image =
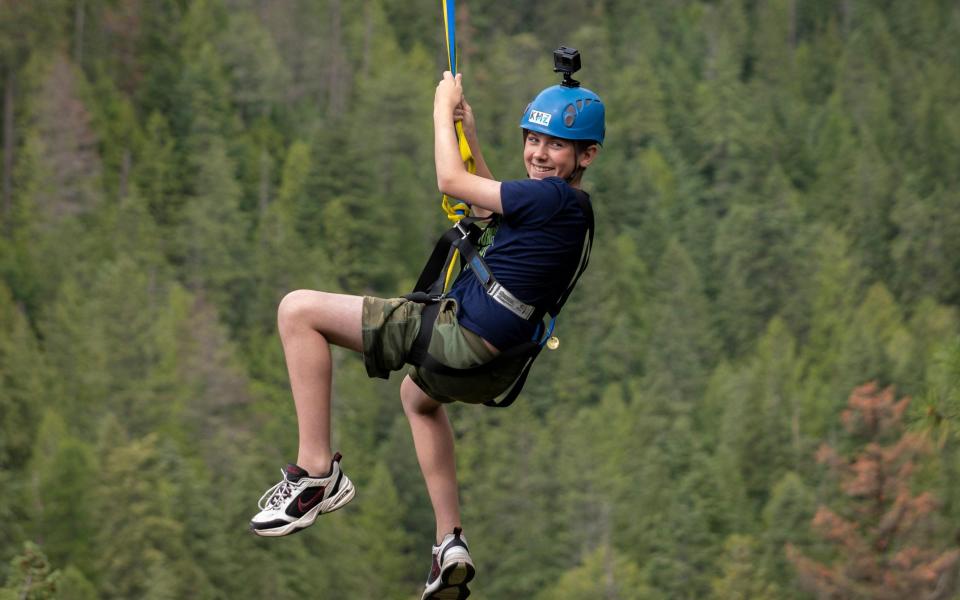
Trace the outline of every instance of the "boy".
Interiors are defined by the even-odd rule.
[[[529,179],[502,183],[494,179],[482,157],[472,110],[463,97],[461,78],[447,71],[437,86],[434,105],[435,159],[439,191],[471,204],[474,216],[501,215],[500,227],[484,258],[497,279],[516,301],[535,307],[549,306],[567,287],[580,261],[588,221],[575,196],[584,170],[595,159],[604,135],[604,108],[597,95],[575,84],[547,88],[528,106],[520,123],[524,133],[523,161]],[[260,536],[283,536],[311,525],[318,515],[338,509],[353,499],[354,487],[340,469],[340,454],[330,454],[331,343],[362,353],[368,375],[383,377],[402,367],[418,332],[423,304],[400,298],[384,299],[299,290],[286,295],[278,308],[278,324],[298,417],[299,443],[297,462],[286,467],[283,479],[264,494],[250,528]],[[452,431],[442,403],[457,401],[476,403],[494,398],[511,385],[523,364],[508,365],[485,377],[456,378],[413,367],[401,384],[400,397],[413,434],[417,456],[434,510],[437,529],[431,571],[421,599],[464,599],[470,594],[467,584],[476,573],[461,528]],[[452,368],[463,368],[488,362],[502,351],[532,338],[537,327],[485,290],[468,270],[463,271],[441,303],[430,345],[430,353]],[[455,121],[461,121],[477,167],[475,176],[463,167],[455,132]]]

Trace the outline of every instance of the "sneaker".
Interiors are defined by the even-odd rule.
[[[294,464],[289,464],[282,470],[283,479],[264,493],[258,504],[261,510],[251,521],[250,526],[252,532],[260,536],[284,536],[310,526],[320,514],[332,512],[348,503],[355,496],[355,487],[339,467],[341,456],[338,452],[332,459],[329,473],[320,477],[311,477],[306,470]]]
[[[440,544],[432,547],[432,567],[421,600],[465,600],[470,594],[467,584],[475,575],[475,567],[469,554],[469,550],[461,528],[457,527],[452,533],[445,536]]]

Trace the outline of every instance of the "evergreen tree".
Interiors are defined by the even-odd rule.
[[[713,597],[726,600],[771,600],[783,597],[777,586],[769,581],[769,576],[757,564],[757,543],[751,536],[731,535],[724,544],[724,553],[720,560],[721,576],[712,581],[712,591]]]
[[[42,544],[46,554],[54,564],[64,566],[70,564],[90,573],[92,557],[86,551],[95,531],[95,520],[91,511],[91,491],[94,485],[96,467],[90,447],[69,435],[63,419],[48,408],[37,433],[32,459],[28,469],[28,494],[31,520],[29,530],[32,538]]]
[[[675,410],[684,410],[704,388],[711,364],[715,361],[716,342],[711,328],[707,303],[700,274],[684,248],[677,241],[668,244],[651,282],[651,298],[648,306],[646,320],[651,325],[645,353],[644,365],[647,380],[645,385],[653,394],[666,396],[680,402]]]
[[[771,488],[769,500],[762,512],[764,530],[760,539],[762,554],[758,558],[771,581],[779,583],[781,598],[800,598],[805,597],[796,579],[796,573],[787,556],[786,548],[790,547],[809,554],[821,550],[809,529],[809,524],[813,517],[816,507],[816,501],[813,493],[795,472],[787,472]]]
[[[714,247],[719,283],[717,298],[718,320],[729,351],[735,356],[747,349],[775,314],[784,313],[794,318],[802,306],[806,266],[801,210],[795,193],[779,168],[774,168],[765,179],[762,195],[755,203],[737,203],[719,225]]]
[[[176,517],[174,500],[176,495],[175,477],[171,477],[169,460],[155,435],[149,435],[141,439],[126,441],[116,422],[106,424],[102,442],[103,462],[94,503],[95,514],[110,514],[112,518],[102,522],[95,539],[99,587],[106,598],[152,597],[161,598],[181,597],[212,598],[213,592],[203,568],[194,562],[184,543],[184,525]],[[190,499],[195,503],[203,501],[200,497]]]
[[[0,471],[13,468],[24,464],[31,451],[31,446],[39,420],[37,407],[43,404],[44,395],[43,384],[44,362],[35,337],[21,308],[15,304],[7,288],[0,283],[0,435]]]
[[[418,582],[416,565],[424,562],[425,553],[419,553],[420,561],[415,562],[407,551],[411,546],[409,538],[400,526],[401,520],[399,497],[386,466],[381,462],[376,465],[364,488],[367,500],[359,499],[356,516],[348,526],[355,533],[347,532],[347,537],[353,541],[349,554],[351,560],[343,562],[343,579],[352,596],[389,599],[407,598]],[[426,549],[426,544],[422,543],[418,546]],[[371,567],[375,575],[371,577]]]
[[[58,586],[59,571],[52,570],[46,557],[40,548],[35,544],[28,542],[23,545],[23,552],[12,561],[12,571],[7,579],[5,587],[0,588],[0,599],[7,600],[50,600],[55,598]]]
[[[587,600],[597,598],[615,598],[625,600],[643,600],[656,597],[646,584],[639,568],[610,547],[598,547],[594,552],[584,558],[583,564],[566,572],[556,583],[539,594],[536,598],[555,600]]]
[[[838,477],[844,493],[851,501],[846,516],[826,506],[820,506],[811,524],[818,535],[836,547],[838,558],[830,564],[817,561],[788,546],[788,556],[797,568],[803,585],[817,594],[859,598],[904,598],[920,594],[934,598],[949,598],[956,590],[955,570],[960,558],[960,549],[938,543],[931,535],[936,526],[934,522],[935,499],[928,491],[915,495],[909,486],[918,456],[926,450],[919,437],[902,432],[901,419],[910,399],[895,401],[892,389],[879,390],[873,383],[855,389],[841,418],[852,442],[857,442],[861,450],[849,461],[825,443],[817,453],[818,461],[827,465]]]

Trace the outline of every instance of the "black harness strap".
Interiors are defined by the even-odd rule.
[[[441,375],[456,377],[465,377],[481,375],[497,370],[512,361],[526,357],[524,366],[514,382],[498,401],[487,401],[486,406],[505,407],[510,405],[520,393],[534,361],[542,349],[542,343],[531,341],[524,342],[503,351],[489,362],[463,369],[454,368],[442,363],[429,354],[429,344],[444,294],[446,275],[455,250],[460,250],[462,265],[468,265],[486,291],[498,284],[491,271],[475,247],[484,231],[475,224],[491,218],[466,217],[444,234],[437,243],[419,277],[413,292],[404,296],[409,300],[425,304],[421,317],[420,330],[406,358],[406,362]],[[588,225],[578,268],[570,282],[553,305],[545,309],[537,307],[529,321],[541,322],[547,312],[553,317],[557,316],[588,264],[594,236],[594,217],[588,194],[576,189],[576,197]]]

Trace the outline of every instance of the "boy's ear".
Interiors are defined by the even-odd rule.
[[[582,167],[587,167],[596,157],[600,149],[597,144],[592,144],[582,151],[579,156],[579,165]]]

